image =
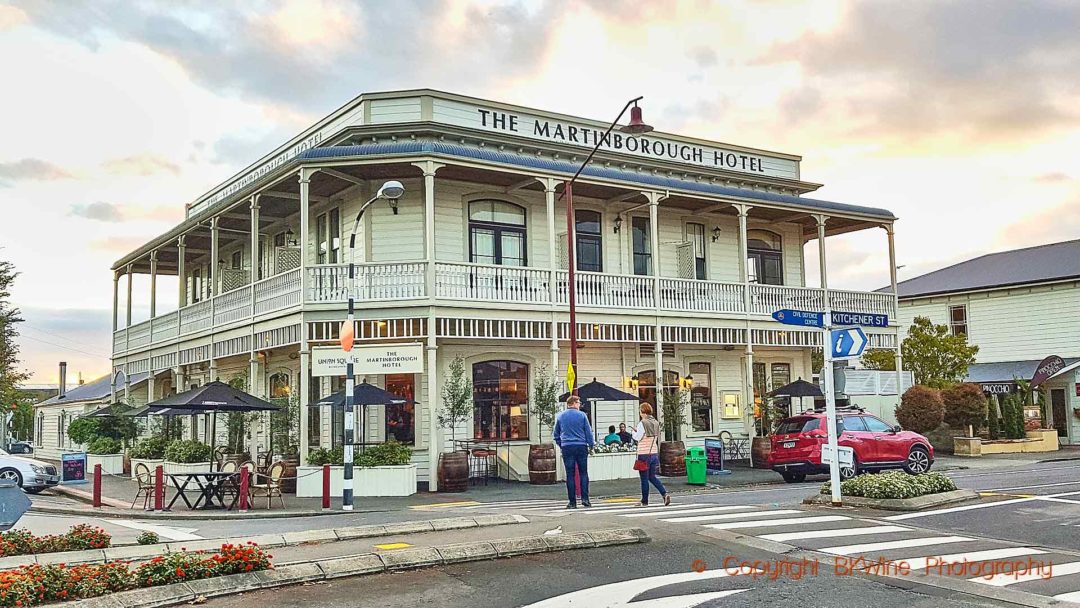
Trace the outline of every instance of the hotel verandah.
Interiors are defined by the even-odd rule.
[[[345,314],[348,239],[357,210],[388,179],[400,180],[407,191],[396,203],[378,202],[367,212],[357,234],[357,345],[389,345],[419,353],[419,367],[406,373],[368,374],[366,380],[417,400],[415,406],[369,408],[364,428],[368,442],[394,437],[413,443],[421,482],[434,477],[432,451],[450,449],[450,432],[431,423],[448,363],[461,355],[475,383],[475,413],[454,436],[510,439],[512,476],[527,478],[527,445],[539,441],[540,428],[528,405],[539,366],[565,371],[568,359],[566,215],[558,194],[585,156],[605,123],[428,90],[363,94],[187,207],[186,220],[115,263],[113,379],[140,403],[208,381],[248,373],[251,392],[271,398],[297,394],[304,405],[343,387],[342,377],[311,375],[313,354],[334,346]],[[777,309],[836,310],[895,315],[895,294],[841,290],[827,284],[805,285],[804,243],[817,239],[821,266],[829,268],[825,236],[880,228],[893,270],[893,215],[886,210],[803,198],[821,185],[801,180],[797,156],[652,132],[630,145],[631,136],[608,141],[575,184],[579,382],[596,379],[652,398],[657,368],[664,387],[694,378],[684,435],[689,444],[726,429],[736,435],[754,434],[753,401],[769,388],[811,374],[811,349],[821,344],[818,332],[780,325],[769,317]],[[313,407],[302,410],[299,438],[302,458],[310,447],[340,443],[343,420],[339,409]],[[179,276],[176,311],[158,313],[157,275]],[[598,406],[596,426],[636,421],[635,403]],[[896,349],[896,325],[870,332],[870,347]],[[132,298],[149,299],[150,319],[132,319]],[[133,293],[131,275],[150,274],[150,293]],[[249,443],[266,449],[267,428],[256,424]],[[204,437],[208,426],[191,420],[187,434]]]

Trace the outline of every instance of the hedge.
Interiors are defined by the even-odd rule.
[[[60,535],[37,536],[25,530],[19,529],[10,530],[0,533],[0,557],[93,549],[101,549],[111,547],[111,536],[102,529],[85,524],[73,525],[67,533]]]
[[[925,495],[953,491],[957,489],[953,481],[941,473],[934,472],[915,475],[896,471],[887,473],[861,475],[841,483],[841,494],[847,496],[881,499],[905,499]],[[831,493],[830,484],[826,482],[820,490],[821,495]]]

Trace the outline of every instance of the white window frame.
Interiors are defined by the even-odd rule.
[[[947,310],[948,318],[948,324],[951,335],[960,335],[961,333],[966,336],[970,336],[970,323],[969,310],[967,304],[953,304],[949,305]],[[962,310],[964,317],[963,323],[956,323],[953,316],[953,310]],[[958,332],[957,328],[963,326],[963,332]]]

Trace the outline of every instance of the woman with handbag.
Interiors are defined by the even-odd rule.
[[[664,486],[657,476],[659,465],[659,439],[660,427],[659,423],[652,415],[653,411],[651,405],[643,402],[640,407],[640,421],[633,434],[633,438],[637,443],[637,458],[634,464],[634,469],[638,471],[640,476],[642,497],[639,506],[647,506],[650,492],[650,482],[659,491],[665,506],[670,505],[671,500]]]

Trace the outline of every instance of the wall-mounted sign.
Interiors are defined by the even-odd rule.
[[[1065,367],[1065,363],[1062,358],[1056,355],[1052,355],[1047,357],[1039,363],[1031,380],[1031,388],[1036,388],[1044,382],[1060,371]]]
[[[1012,382],[1000,382],[996,383],[981,383],[981,387],[984,393],[993,394],[1009,394],[1015,392],[1017,389],[1017,385]]]
[[[406,344],[386,344],[357,346],[351,353],[345,353],[340,347],[317,347],[312,349],[311,367],[313,376],[346,376],[346,365],[351,360],[354,366],[354,375],[376,375],[402,373],[423,373],[423,343],[408,343]]]

